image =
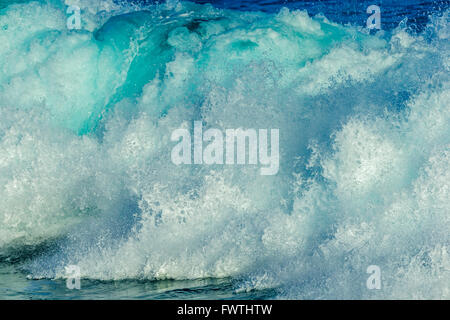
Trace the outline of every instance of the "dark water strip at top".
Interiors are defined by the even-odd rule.
[[[281,8],[286,7],[292,10],[307,10],[310,15],[322,14],[332,21],[342,24],[348,24],[364,26],[369,15],[365,12],[370,5],[378,5],[381,9],[382,30],[391,30],[395,28],[407,17],[407,26],[411,29],[418,32],[422,31],[428,22],[431,15],[441,14],[450,8],[450,0],[341,0],[343,1],[335,0],[189,0],[201,4],[209,3],[218,8],[245,11],[260,11],[274,13],[278,12]],[[117,3],[132,3],[140,5],[146,5],[159,4],[165,2],[164,0],[113,0]],[[23,3],[31,1],[29,0],[0,0],[0,9],[14,3]]]
[[[242,0],[191,0],[194,2],[202,4],[209,3],[218,8],[239,10],[244,11],[261,11],[274,13],[278,12],[281,8],[286,7],[292,10],[307,10],[310,15],[322,14],[332,21],[343,24],[348,24],[364,26],[369,15],[365,12],[370,5],[378,5],[381,9],[382,29],[390,30],[396,27],[406,18],[408,19],[407,24],[411,29],[419,31],[423,30],[428,21],[430,15],[442,13],[450,7],[450,0],[345,0],[341,1],[337,0]],[[164,1],[146,0],[125,0],[127,2],[142,4],[151,4],[163,2]],[[122,3],[124,0],[115,0]]]

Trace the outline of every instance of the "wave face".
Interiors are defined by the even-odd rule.
[[[65,265],[79,265],[83,277],[97,280],[238,278],[238,292],[275,288],[282,298],[450,298],[450,128],[449,35],[448,10],[433,18],[419,35],[401,28],[370,35],[365,29],[329,22],[324,16],[309,17],[305,11],[282,10],[277,14],[226,10],[187,2],[171,2],[143,7],[80,0],[82,31],[66,30],[65,3],[55,1],[12,4],[0,11],[0,256],[9,257],[29,246],[41,249],[22,263],[32,278],[65,278]],[[256,166],[174,166],[170,160],[172,131],[182,126],[191,127],[194,120],[201,120],[207,128],[280,128],[280,170],[277,176],[261,176]],[[366,268],[377,264],[382,270],[382,290],[366,290]]]

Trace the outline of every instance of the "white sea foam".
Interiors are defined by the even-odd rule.
[[[54,1],[50,4],[28,3],[9,6],[0,13],[0,171],[0,249],[4,249],[54,239],[54,250],[28,261],[26,267],[33,277],[65,277],[64,266],[79,265],[82,277],[97,279],[188,279],[231,276],[242,279],[239,290],[277,288],[281,297],[298,298],[450,298],[450,175],[450,136],[448,14],[433,20],[424,34],[413,36],[402,29],[371,36],[354,27],[344,27],[320,17],[309,18],[306,12],[281,11],[278,15],[225,11],[187,3],[160,6],[148,11],[116,16],[136,9],[92,7],[85,1],[78,1],[90,22],[81,31],[66,31],[64,4]],[[280,170],[277,176],[261,176],[256,166],[175,166],[171,161],[172,131],[201,119],[207,128],[280,128]],[[367,266],[381,266],[383,290],[366,290]],[[116,17],[108,20],[102,11]]]

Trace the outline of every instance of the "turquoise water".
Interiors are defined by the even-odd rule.
[[[448,5],[444,2],[412,2],[394,6],[412,19],[403,21],[387,1],[382,4],[382,30],[369,32],[364,26],[365,13],[351,14],[352,5],[339,15],[340,2],[323,0],[317,8],[309,2],[269,3],[244,7],[236,2],[207,4],[190,2],[66,1],[80,7],[80,30],[68,30],[65,1],[52,0],[33,2],[0,3],[0,253],[0,298],[30,299],[272,299],[279,298],[302,299],[450,299],[450,114]],[[260,176],[258,166],[173,165],[171,133],[181,127],[192,130],[193,121],[202,121],[205,128],[276,128],[280,130],[280,171],[274,176]],[[82,290],[66,289],[66,266],[79,266]],[[369,290],[366,285],[368,266],[380,266],[382,290]]]
[[[0,268],[0,291],[1,299],[26,299],[37,300],[46,299],[81,300],[85,299],[89,300],[96,299],[100,300],[135,299],[165,300],[170,299],[203,299],[224,299],[228,300],[243,299],[271,299],[276,298],[276,291],[270,289],[253,292],[241,292],[235,291],[238,285],[231,279],[173,280],[161,280],[157,281],[139,280],[105,281],[100,281],[85,279],[81,279],[81,289],[68,289],[65,280],[59,279],[27,280],[22,272],[18,271],[14,266],[5,265]]]

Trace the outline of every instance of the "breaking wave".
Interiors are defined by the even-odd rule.
[[[7,258],[28,247],[39,247],[39,253],[23,260],[23,266],[32,278],[63,278],[65,265],[78,265],[84,278],[107,280],[136,279],[190,279],[232,277],[239,280],[239,291],[275,288],[281,298],[450,298],[450,104],[448,11],[433,17],[422,33],[409,32],[404,26],[372,35],[362,28],[334,23],[321,16],[309,17],[307,12],[284,9],[278,13],[242,12],[177,1],[140,7],[82,0],[73,2],[82,8],[82,30],[67,30],[65,5],[63,1],[30,2],[10,5],[0,11],[0,255]],[[190,127],[198,119],[211,128],[280,128],[280,170],[277,176],[261,176],[257,166],[175,166],[170,160],[172,131],[182,126]],[[382,270],[383,290],[366,290],[367,266],[378,265]]]

